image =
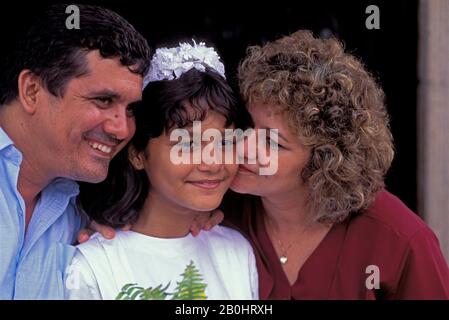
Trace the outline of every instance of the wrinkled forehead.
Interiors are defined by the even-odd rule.
[[[105,58],[101,57],[97,50],[87,53],[85,57],[86,61],[85,72],[81,75],[73,79],[70,84],[78,90],[85,92],[89,92],[108,93],[104,96],[115,96],[125,101],[133,102],[141,99],[142,93],[142,83],[143,79],[140,74],[132,72],[134,66],[126,66],[122,65],[119,58]]]

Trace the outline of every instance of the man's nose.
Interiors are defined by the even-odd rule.
[[[134,118],[128,117],[126,109],[118,108],[117,109],[111,110],[111,114],[109,115],[109,119],[105,122],[104,127],[104,131],[109,134],[114,135],[116,139],[122,140],[127,139],[134,133]]]

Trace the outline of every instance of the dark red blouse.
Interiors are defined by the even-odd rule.
[[[240,196],[241,202],[239,206],[238,199],[232,199],[232,206],[224,206],[227,219],[249,239],[253,246],[256,255],[261,299],[449,299],[449,269],[440,249],[437,238],[428,226],[396,197],[387,191],[382,191],[378,195],[374,203],[369,209],[338,224],[334,224],[330,231],[303,265],[294,284],[290,285],[267,233],[262,219],[263,213],[260,198],[252,196]],[[366,285],[367,279],[372,284],[373,272],[368,266],[378,266],[380,285],[380,290]],[[236,208],[243,206],[243,212]]]

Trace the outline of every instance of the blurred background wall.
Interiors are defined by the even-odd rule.
[[[418,168],[418,208],[426,221],[436,233],[438,237],[447,261],[449,258],[449,141],[449,0],[421,0],[419,7],[419,36],[418,75],[419,82],[418,93]]]

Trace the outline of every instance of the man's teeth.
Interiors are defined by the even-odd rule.
[[[111,153],[112,149],[111,147],[94,142],[89,142],[89,144],[92,148],[97,149],[105,153]]]

